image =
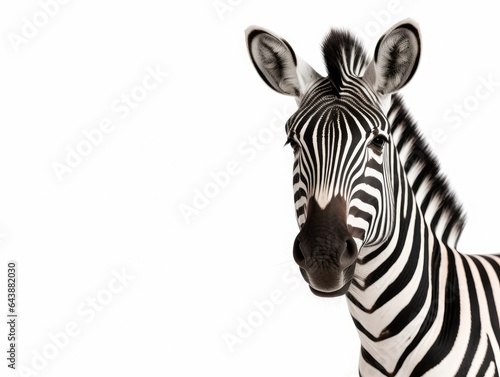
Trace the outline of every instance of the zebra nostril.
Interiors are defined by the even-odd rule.
[[[300,247],[300,242],[296,237],[293,247],[293,256],[295,261],[299,266],[303,267],[305,259],[305,257]]]
[[[343,253],[341,254],[340,261],[341,266],[346,267],[347,267],[353,264],[356,259],[357,255],[357,246],[355,242],[352,237],[348,237],[345,241],[346,244]]]

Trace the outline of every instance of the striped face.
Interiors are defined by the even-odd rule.
[[[293,254],[305,279],[315,294],[326,296],[338,295],[346,292],[352,279],[359,250],[366,244],[380,244],[390,233],[394,210],[391,184],[386,169],[390,149],[387,119],[370,93],[371,89],[358,80],[356,90],[334,94],[329,79],[319,79],[305,96],[297,112],[291,117],[286,126],[288,141],[294,152],[293,182],[296,213],[300,231],[295,241]]]
[[[389,126],[384,110],[384,104],[388,103],[390,95],[406,84],[413,75],[419,59],[419,40],[417,27],[410,23],[400,23],[387,32],[378,42],[373,60],[369,63],[359,43],[348,32],[332,30],[324,42],[323,49],[328,75],[325,79],[306,63],[297,57],[289,44],[282,38],[262,28],[252,27],[246,30],[247,46],[254,66],[263,80],[277,92],[295,97],[299,108],[285,125],[289,143],[295,154],[293,177],[295,206],[300,231],[294,242],[293,255],[313,293],[323,296],[335,296],[347,292],[353,278],[357,259],[363,248],[380,246],[391,233],[394,215],[394,199],[392,191],[393,162],[397,153],[391,142]]]

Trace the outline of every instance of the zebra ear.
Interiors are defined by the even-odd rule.
[[[252,61],[257,71],[263,80],[273,89],[279,93],[296,97],[299,102],[307,91],[317,79],[321,77],[315,70],[306,63],[297,57],[289,44],[282,38],[262,28],[252,26],[246,29],[246,35],[247,47]]]
[[[395,25],[379,39],[375,51],[374,58],[366,70],[364,79],[370,83],[376,92],[382,95],[386,95],[394,92],[400,89],[409,82],[415,72],[419,62],[421,46],[420,34],[418,24],[412,20],[407,19]]]

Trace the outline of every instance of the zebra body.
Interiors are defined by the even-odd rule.
[[[346,294],[350,311],[361,341],[359,373],[364,376],[499,376],[497,362],[500,358],[500,301],[494,298],[500,296],[500,256],[461,255],[456,247],[465,219],[436,162],[397,92],[412,78],[420,58],[420,36],[417,25],[411,21],[404,21],[391,28],[378,42],[373,59],[369,61],[359,43],[348,32],[332,30],[325,40],[323,50],[328,76],[323,78],[297,56],[287,42],[269,31],[254,27],[247,29],[247,45],[254,65],[263,80],[276,91],[296,98],[299,108],[286,124],[286,131],[295,156],[293,176],[295,206],[300,231],[294,243],[294,258],[314,294],[328,297]]]

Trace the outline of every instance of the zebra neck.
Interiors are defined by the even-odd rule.
[[[393,234],[382,247],[360,251],[360,258],[356,267],[355,278],[347,295],[349,310],[359,334],[365,358],[374,358],[381,367],[391,373],[399,369],[405,358],[402,354],[405,350],[411,349],[411,345],[426,319],[426,315],[432,302],[432,290],[439,286],[437,280],[439,274],[431,274],[431,270],[438,271],[444,260],[447,260],[446,247],[433,232],[431,225],[427,223],[424,215],[418,206],[418,202],[407,180],[402,180],[395,186],[396,210],[396,221]]]
[[[395,375],[424,334],[421,330],[434,321],[428,319],[437,312],[436,290],[444,290],[439,280],[449,261],[457,256],[456,249],[450,243],[452,233],[439,227],[440,219],[453,207],[433,208],[432,201],[422,199],[422,186],[416,187],[420,178],[411,175],[414,161],[401,155],[409,145],[396,135],[390,149],[390,168],[394,194],[394,228],[391,236],[380,246],[361,249],[356,267],[354,280],[347,295],[349,309],[361,340],[363,360],[372,365],[376,364],[389,375]],[[448,282],[448,286],[455,286],[454,282]],[[450,274],[452,281],[455,274]]]

